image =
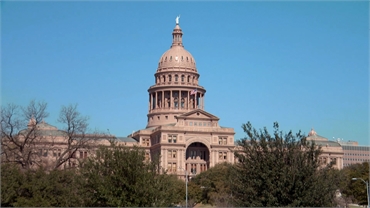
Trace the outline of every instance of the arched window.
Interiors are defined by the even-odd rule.
[[[163,82],[166,82],[166,78],[164,74],[163,77]]]
[[[190,83],[190,76],[187,77],[187,82]]]
[[[169,82],[173,81],[172,80],[172,76],[170,75],[168,75]]]
[[[167,61],[167,57],[165,57],[165,61]]]
[[[185,76],[183,74],[181,77],[181,82],[184,82]]]

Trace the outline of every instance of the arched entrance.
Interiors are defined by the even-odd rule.
[[[189,145],[186,150],[186,160],[185,165],[187,172],[191,175],[199,174],[200,173],[207,170],[209,168],[210,160],[210,153],[207,147],[207,146],[202,143],[198,142],[194,142]]]

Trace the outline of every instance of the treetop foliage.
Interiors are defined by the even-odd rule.
[[[299,132],[295,135],[290,131],[287,133],[280,132],[278,123],[273,123],[274,131],[272,135],[268,132],[267,128],[256,130],[249,121],[248,123],[241,125],[247,136],[239,142],[241,149],[236,151],[235,155],[240,162],[234,166],[234,177],[231,190],[232,190],[236,206],[252,206],[256,207],[277,206],[331,206],[333,197],[336,187],[329,185],[333,182],[325,180],[331,167],[320,169],[319,157],[321,153],[320,147],[311,142],[307,141],[305,136]],[[324,194],[322,191],[323,185],[327,190]]]

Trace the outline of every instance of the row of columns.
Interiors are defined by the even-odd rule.
[[[160,108],[165,109],[171,108],[172,109],[193,109],[197,108],[204,109],[204,93],[201,93],[195,92],[195,94],[191,95],[191,92],[186,90],[187,91],[175,90],[172,90],[168,91],[157,91],[149,94],[149,111]],[[178,92],[178,96],[174,97],[174,92]],[[168,96],[165,97],[166,92],[168,92],[169,98],[168,97]],[[186,92],[185,96],[183,98],[183,92]],[[175,99],[177,98],[177,103],[176,103]],[[176,107],[175,104],[177,104],[178,105]],[[161,93],[161,96],[157,96],[160,95]]]

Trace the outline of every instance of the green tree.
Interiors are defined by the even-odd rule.
[[[204,204],[210,204],[219,207],[225,207],[232,206],[230,183],[230,176],[232,165],[229,163],[222,163],[214,165],[215,166],[206,171],[201,173],[192,179],[189,184],[190,189],[190,198],[194,198],[196,202],[200,202]]]
[[[9,207],[13,206],[15,202],[16,202],[19,195],[21,195],[21,188],[25,180],[24,178],[24,174],[22,174],[18,167],[8,164],[1,164],[1,207]]]
[[[331,166],[320,168],[319,157],[321,153],[321,148],[312,142],[306,140],[306,137],[300,132],[294,135],[291,131],[283,134],[279,129],[278,123],[274,123],[274,132],[271,136],[266,127],[262,130],[256,130],[249,122],[242,125],[242,127],[247,136],[238,142],[240,149],[236,151],[235,155],[240,162],[234,166],[232,176],[233,176],[231,188],[233,195],[234,202],[236,206],[252,206],[256,207],[277,206],[291,206],[295,207],[302,206],[332,206],[336,189],[336,183],[334,176],[338,173],[332,170]]]
[[[353,164],[349,166],[343,168],[341,171],[343,175],[343,180],[342,180],[340,185],[341,191],[344,196],[348,202],[352,202],[357,203],[360,205],[367,205],[367,194],[366,185],[361,180],[353,181],[352,178],[361,178],[366,181],[369,181],[369,162],[364,162],[360,164]]]
[[[176,179],[166,174],[160,174],[159,160],[145,161],[145,155],[143,150],[137,147],[131,148],[114,145],[110,147],[102,147],[96,152],[96,156],[88,159],[81,169],[81,175],[84,180],[81,180],[83,189],[84,197],[86,200],[85,206],[109,206],[138,207],[148,207],[167,206],[179,200],[184,195],[180,188],[180,182]]]
[[[10,166],[9,163],[1,166],[1,205],[4,206],[31,207],[52,207],[56,206],[60,207],[75,206],[83,206],[81,198],[78,193],[79,187],[77,187],[75,170],[56,170],[49,172],[44,171],[42,168],[35,171],[27,170],[22,170],[16,166]]]

